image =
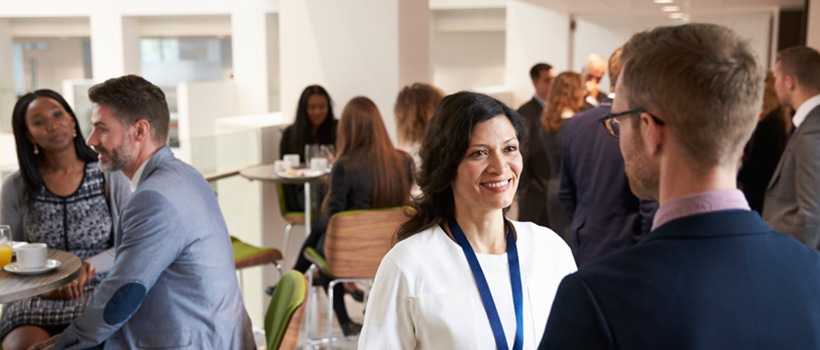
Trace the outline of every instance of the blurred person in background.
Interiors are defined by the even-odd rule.
[[[337,146],[337,159],[332,168],[330,189],[322,204],[322,215],[314,221],[311,231],[302,248],[312,247],[323,254],[324,241],[329,219],[335,214],[343,211],[387,208],[407,205],[410,201],[410,190],[414,176],[414,163],[409,154],[394,148],[385,127],[380,113],[375,103],[365,97],[355,97],[344,107],[339,124]],[[339,283],[334,290],[334,311],[345,336],[354,335],[360,333],[361,327],[349,318],[344,302],[344,284]],[[304,273],[312,264],[301,253],[293,269]],[[329,283],[328,278],[319,278],[326,289]]]
[[[406,86],[400,91],[395,102],[394,111],[397,125],[398,137],[398,149],[406,152],[412,156],[415,162],[417,170],[420,165],[419,151],[427,124],[432,117],[436,108],[444,96],[443,92],[437,88],[431,85],[423,83],[414,83],[414,84]]]
[[[763,204],[766,188],[777,166],[779,160],[785,148],[791,120],[789,108],[782,106],[777,97],[774,85],[774,77],[773,72],[767,71],[763,101],[757,125],[751,138],[744,148],[741,167],[738,176],[738,184],[744,193],[752,210],[762,213]]]
[[[600,54],[591,54],[588,58],[587,64],[582,67],[581,74],[583,77],[586,93],[585,101],[582,107],[583,111],[596,107],[607,97],[607,94],[600,90],[600,82],[606,72],[606,61]]]
[[[808,246],[816,249],[820,249],[820,51],[800,45],[782,50],[778,53],[774,72],[776,93],[781,104],[795,110],[787,140],[786,147],[768,185],[764,198],[762,216],[765,222],[774,229],[789,235]]]
[[[546,203],[546,209],[548,213],[549,221],[547,226],[560,235],[566,242],[570,242],[570,221],[561,206],[559,198],[561,174],[561,142],[563,129],[574,115],[579,112],[584,100],[585,91],[581,74],[567,71],[562,73],[557,76],[550,91],[546,106],[541,117],[543,128],[539,130],[541,145],[532,144],[532,147],[542,147],[546,155],[546,161],[548,168],[548,177]]]
[[[314,144],[323,145],[332,145],[336,144],[337,122],[334,116],[332,99],[324,88],[318,85],[310,85],[303,90],[298,103],[294,123],[284,130],[280,142],[280,149],[279,159],[288,154],[299,154],[302,162],[306,162],[305,155],[305,146]],[[304,212],[304,185],[283,185],[285,204],[288,212]],[[319,188],[315,191],[321,199],[324,188]]]
[[[549,220],[546,206],[547,198],[547,184],[549,176],[549,171],[546,154],[541,144],[541,131],[543,127],[541,116],[553,82],[555,78],[554,68],[550,65],[545,63],[538,63],[530,69],[530,77],[536,92],[531,99],[517,110],[527,127],[528,152],[524,158],[524,165],[517,194],[518,200],[518,221],[531,221],[541,226],[548,226]]]

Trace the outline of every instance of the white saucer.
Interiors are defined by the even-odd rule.
[[[61,262],[57,260],[48,259],[46,265],[42,267],[25,269],[20,269],[16,261],[5,266],[4,269],[8,272],[16,274],[25,275],[34,275],[44,273],[55,269],[61,266]]]
[[[326,174],[325,172],[320,170],[304,169],[294,169],[295,171],[288,172],[282,173],[277,171],[277,176],[281,178],[290,179],[309,179],[316,178],[322,176]]]

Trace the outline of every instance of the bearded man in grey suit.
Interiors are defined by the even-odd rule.
[[[774,74],[776,93],[782,105],[792,107],[795,111],[787,144],[768,186],[764,198],[762,219],[775,230],[788,234],[804,244],[813,248],[820,248],[820,53],[811,48],[801,46],[786,49],[778,53]]]
[[[48,349],[132,349],[155,348],[192,349],[254,349],[250,320],[245,309],[236,278],[229,234],[212,189],[194,168],[175,158],[165,143],[169,126],[169,113],[164,94],[159,88],[140,77],[130,75],[112,79],[92,87],[88,95],[94,104],[92,119],[94,129],[87,142],[98,151],[101,170],[108,172],[121,170],[131,181],[132,195],[122,209],[119,234],[115,237],[116,257],[108,276],[99,286],[86,309],[63,333],[35,346]]]

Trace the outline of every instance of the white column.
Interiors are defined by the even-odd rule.
[[[300,1],[281,0],[279,5],[282,113],[285,118],[293,118],[301,91],[308,85],[319,84],[325,87],[334,100],[337,118],[346,103],[353,97],[361,95],[372,99],[379,108],[389,133],[395,141],[395,121],[392,112],[398,90],[405,84],[417,81],[430,82],[429,55],[429,6],[426,0],[417,1],[385,0],[376,1],[358,0],[339,1],[333,0]]]
[[[811,47],[817,50],[820,50],[820,0],[809,0],[808,3],[808,15],[807,38],[807,46]]]
[[[100,81],[128,74],[140,74],[140,56],[139,37],[136,17],[124,17],[116,13],[102,12],[90,15],[90,23],[92,66],[92,74],[94,79]]]
[[[11,120],[13,108],[16,101],[16,95],[14,81],[13,44],[13,39],[11,35],[11,28],[10,19],[0,19],[0,54],[0,83],[0,123],[2,123],[2,127],[0,127],[0,131],[10,133],[12,132],[11,124]]]
[[[508,0],[506,14],[506,67],[507,83],[513,94],[513,104],[510,108],[517,108],[532,97],[534,90],[528,72],[535,63],[544,62],[553,66],[556,74],[567,69],[568,65],[569,32],[570,18],[568,14],[559,13],[525,0]]]
[[[241,8],[231,14],[233,78],[236,84],[236,101],[238,114],[259,114],[268,112],[268,103],[269,99],[268,88],[267,13],[251,8]]]

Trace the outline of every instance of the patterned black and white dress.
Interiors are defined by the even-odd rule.
[[[28,214],[23,220],[23,229],[26,239],[30,242],[44,242],[51,248],[69,251],[84,260],[113,246],[112,221],[105,190],[105,179],[96,162],[86,164],[83,179],[80,186],[73,194],[63,197],[54,194],[44,186],[35,195],[30,205]],[[0,325],[0,340],[12,329],[25,325],[33,325],[42,327],[49,331],[65,328],[80,314],[105,274],[97,274],[85,288],[83,299],[59,300],[46,300],[37,296],[20,300],[4,305]]]

